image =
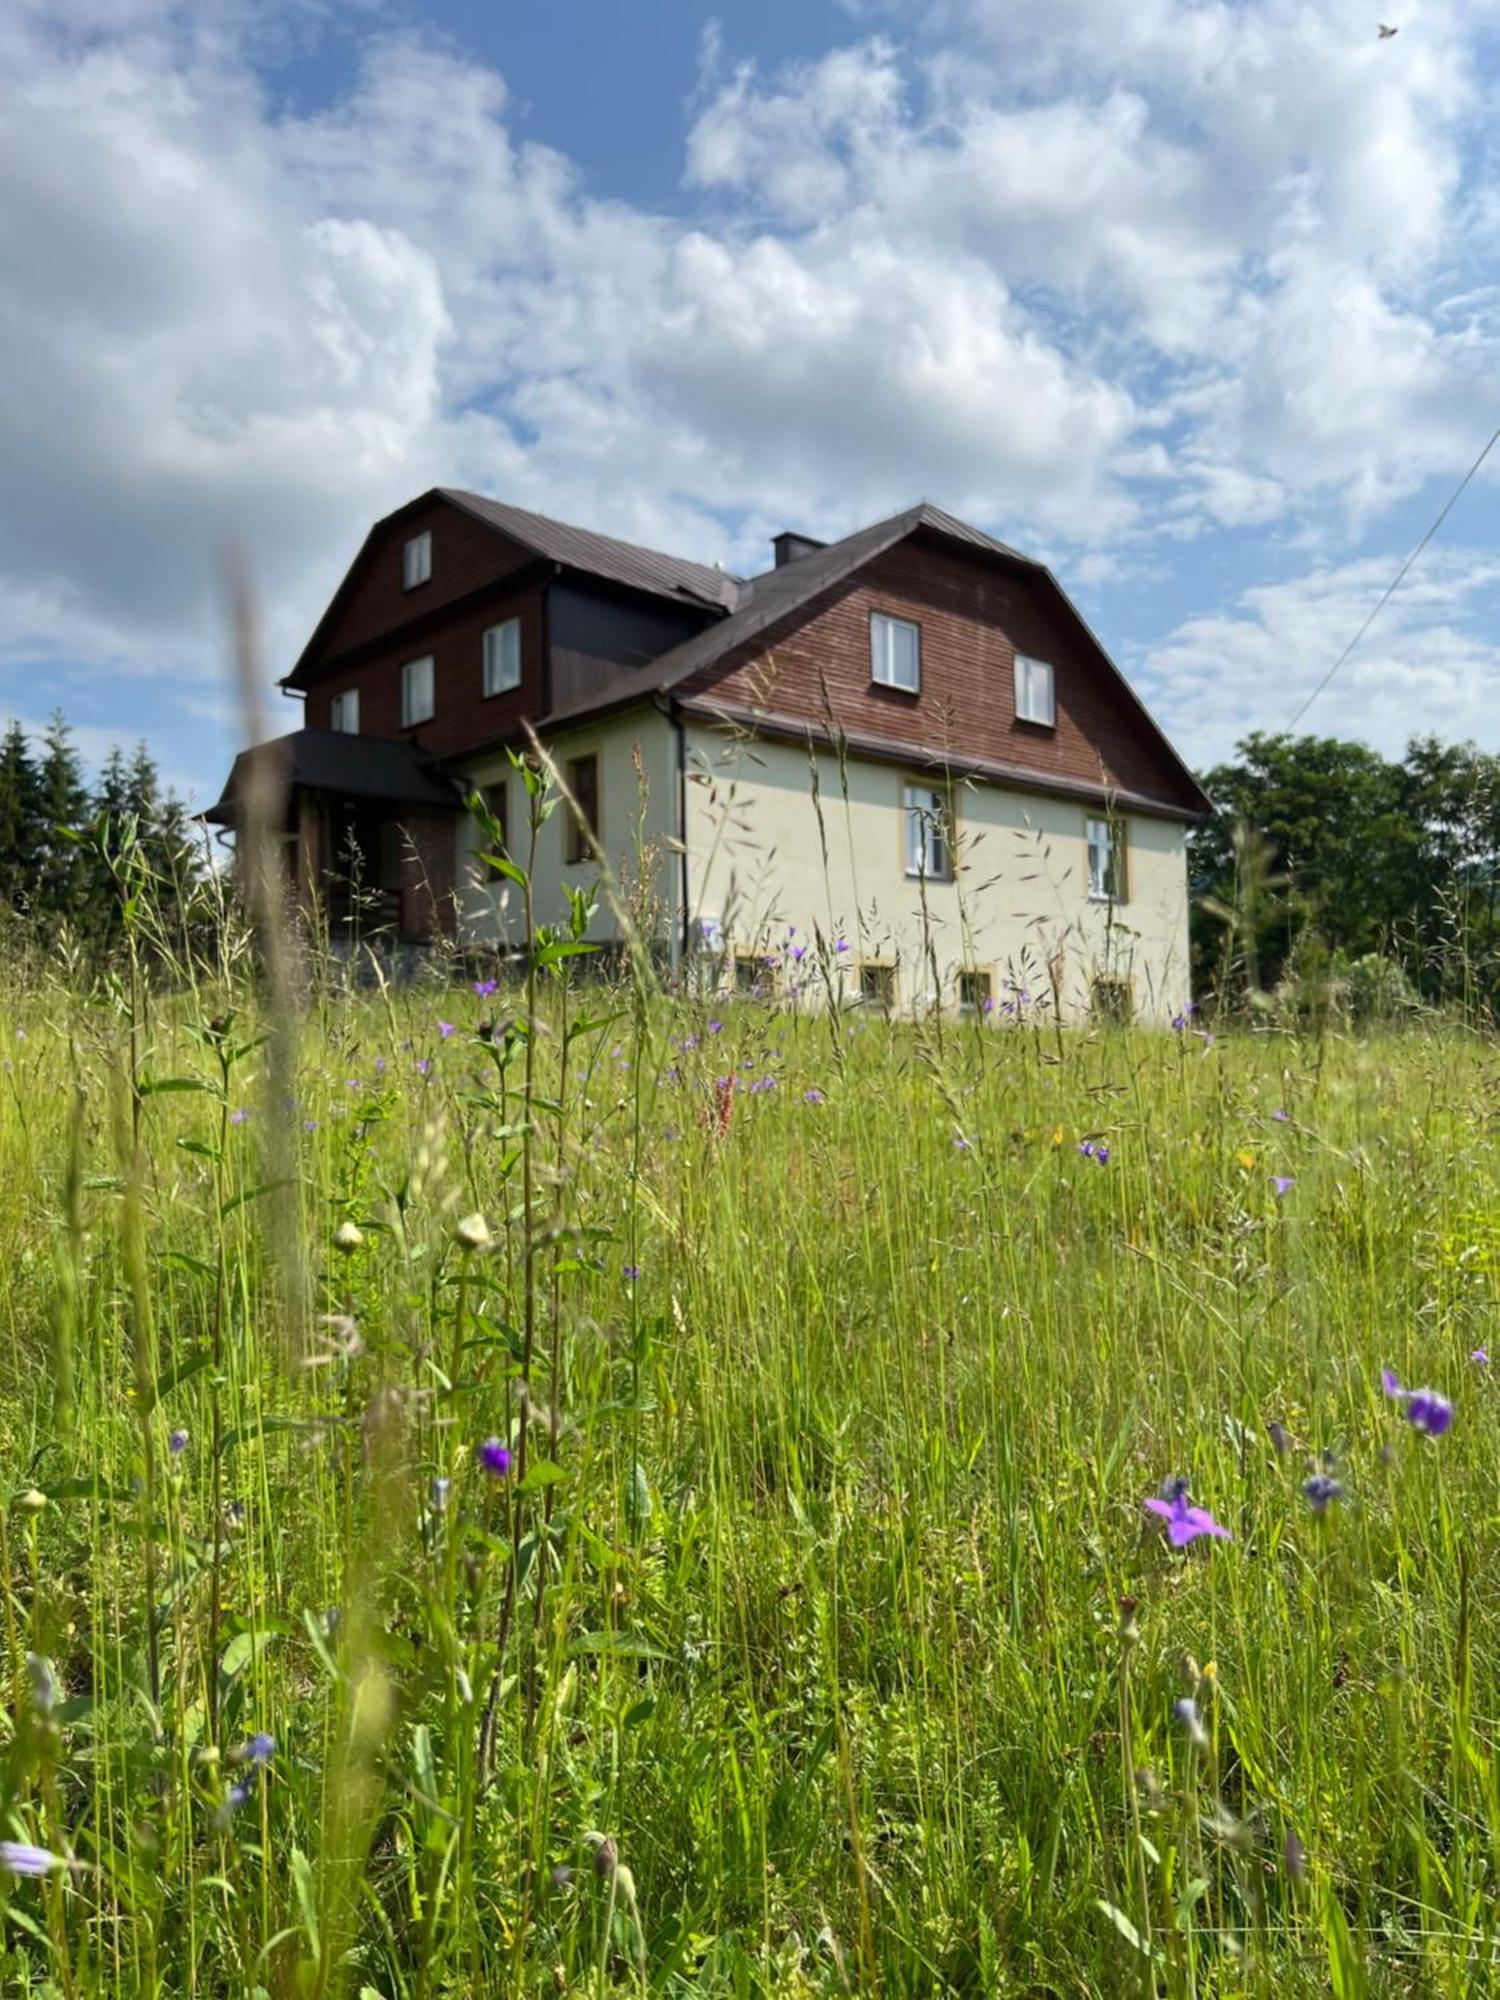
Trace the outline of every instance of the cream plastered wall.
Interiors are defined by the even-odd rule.
[[[1089,898],[1085,822],[1098,807],[988,784],[958,783],[951,788],[956,822],[954,881],[922,883],[905,875],[904,784],[942,785],[931,770],[849,760],[819,754],[814,768],[806,748],[729,738],[724,731],[691,726],[686,733],[690,913],[720,945],[729,982],[735,956],[770,958],[764,981],[817,998],[828,982],[796,953],[817,926],[852,998],[861,959],[894,964],[898,1009],[955,1003],[960,970],[987,971],[996,1007],[1051,1002],[1054,979],[1063,1010],[1075,1019],[1090,1011],[1098,977],[1126,980],[1137,1019],[1170,1020],[1189,998],[1186,828],[1178,821],[1139,814],[1120,815],[1128,836],[1126,896],[1113,906]]]
[[[672,724],[654,708],[644,708],[548,741],[547,750],[566,779],[569,760],[594,753],[599,757],[599,813],[601,840],[627,911],[645,894],[650,932],[662,942],[673,936],[672,913],[680,904],[680,862],[671,844],[677,824],[677,753]],[[461,936],[471,944],[519,945],[524,935],[519,889],[476,861],[481,839],[477,822],[469,815],[458,824],[457,882]],[[556,924],[566,915],[565,885],[584,888],[598,881],[601,872],[592,858],[575,864],[565,861],[569,809],[560,801],[539,836],[532,874],[537,921]],[[504,780],[507,785],[509,851],[523,866],[527,859],[527,803],[522,779],[504,756],[475,760],[464,768],[464,784],[481,788]],[[607,897],[601,893],[589,936],[599,941],[618,940],[621,927]]]

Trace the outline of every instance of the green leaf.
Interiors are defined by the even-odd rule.
[[[527,878],[523,870],[506,856],[491,852],[484,852],[481,857],[485,864],[500,874],[513,881],[524,890],[527,886]]]
[[[226,1681],[232,1680],[247,1669],[273,1641],[282,1635],[283,1628],[278,1624],[247,1628],[232,1637],[225,1649],[220,1661],[220,1675]]]
[[[1095,1907],[1109,1920],[1120,1935],[1135,1951],[1147,1956],[1154,1956],[1150,1948],[1128,1916],[1116,1906],[1102,1898],[1095,1898]]]
[[[155,1384],[155,1396],[158,1401],[170,1391],[195,1375],[210,1363],[212,1356],[209,1348],[202,1348],[192,1352],[163,1372]]]
[[[624,1658],[664,1661],[671,1656],[639,1634],[603,1631],[580,1635],[569,1648],[570,1657],[607,1655]]]
[[[290,1858],[290,1871],[304,1929],[314,1959],[321,1957],[317,1910],[316,1887],[312,1868],[304,1852],[298,1847],[293,1847]]]
[[[161,1262],[165,1265],[176,1265],[211,1283],[216,1282],[217,1274],[213,1267],[203,1260],[178,1250],[170,1250],[162,1254]]]
[[[293,1185],[291,1178],[282,1178],[244,1190],[227,1199],[222,1206],[220,1211],[221,1217],[225,1217],[238,1207],[267,1193]]]
[[[539,1458],[529,1466],[525,1476],[516,1489],[519,1493],[525,1493],[561,1482],[566,1476],[563,1470],[554,1462]]]
[[[208,1092],[212,1086],[199,1079],[173,1077],[158,1079],[143,1079],[138,1086],[139,1095],[144,1096],[174,1092]]]

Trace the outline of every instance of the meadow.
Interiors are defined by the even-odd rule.
[[[1496,1390],[1488,1360],[1500,1239],[1494,1044],[1440,1023],[1369,1041],[1260,1031],[1064,1032],[1039,1008],[914,1024],[610,985],[552,938],[522,985],[480,975],[376,985],[297,977],[273,1005],[233,968],[153,992],[139,981],[85,982],[63,963],[9,981],[0,1005],[0,1589],[0,1993],[53,1996],[832,1995],[1455,1995],[1500,1991]]]

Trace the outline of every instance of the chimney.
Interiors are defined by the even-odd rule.
[[[784,531],[773,537],[775,567],[779,569],[827,546],[825,542],[791,531]]]

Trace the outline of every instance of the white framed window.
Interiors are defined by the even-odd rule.
[[[359,692],[357,688],[351,688],[333,696],[330,706],[330,728],[336,732],[357,734],[359,730]]]
[[[406,541],[403,553],[403,586],[407,591],[430,580],[432,573],[432,536],[430,531],[426,531]]]
[[[1055,725],[1055,678],[1052,663],[1018,653],[1015,657],[1015,712],[1018,720],[1051,727]]]
[[[401,727],[408,728],[431,719],[434,713],[434,661],[430,655],[404,664],[401,671]]]
[[[486,630],[483,639],[483,695],[489,697],[518,688],[521,683],[521,626],[519,618],[512,618]]]
[[[1118,902],[1125,900],[1125,859],[1123,826],[1106,818],[1088,817],[1086,824],[1088,879],[1088,893],[1091,901]]]
[[[902,791],[905,817],[905,871],[908,876],[943,881],[951,879],[951,858],[948,838],[946,801],[943,792],[930,787],[907,784]]]
[[[921,673],[920,646],[920,627],[914,622],[876,612],[870,617],[871,659],[871,678],[876,683],[909,692],[919,692]]]

